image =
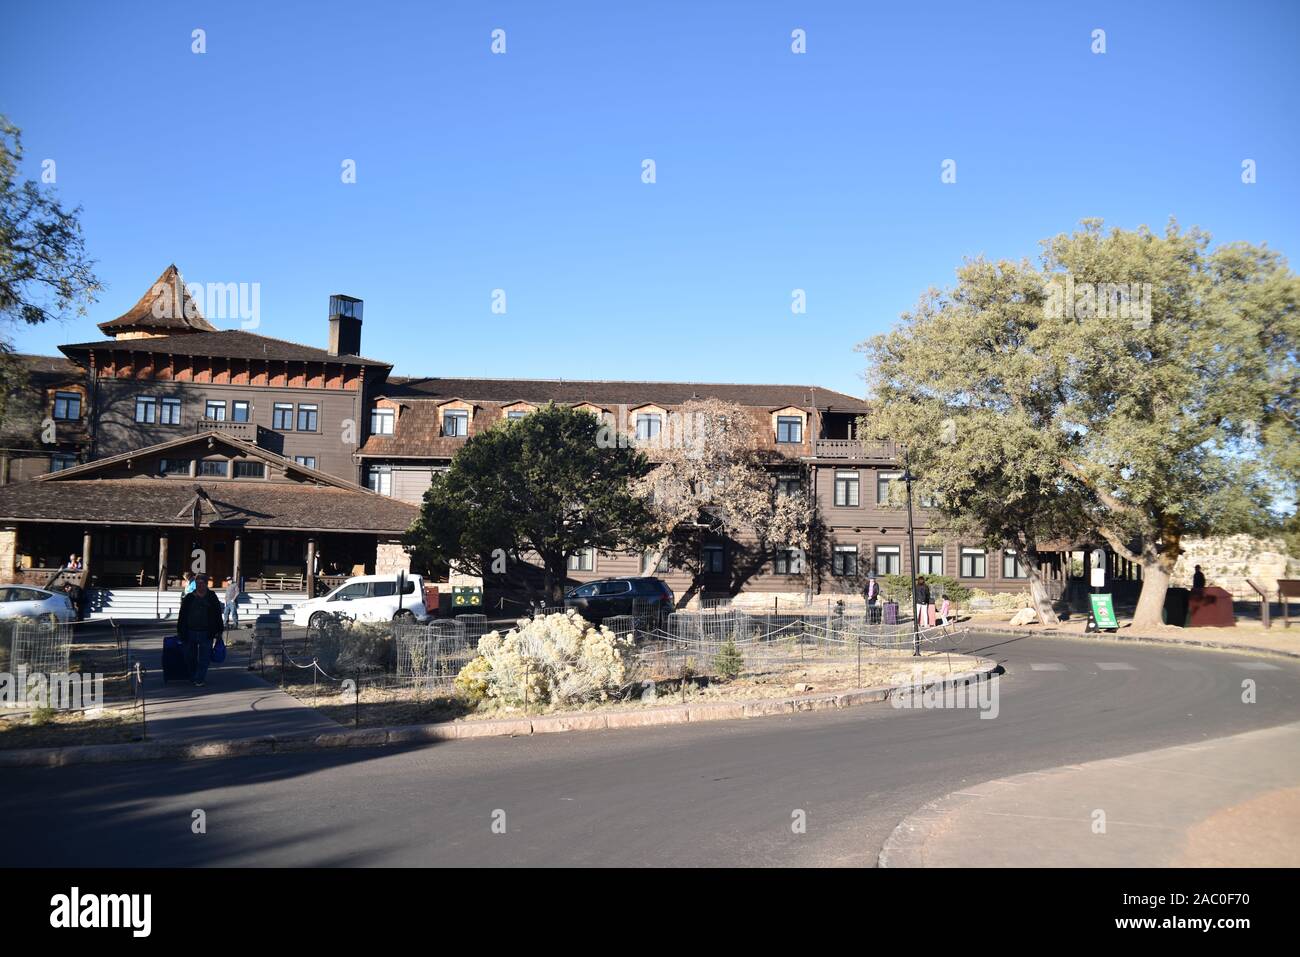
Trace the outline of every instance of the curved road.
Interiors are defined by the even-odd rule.
[[[0,807],[11,862],[45,866],[228,865],[872,865],[894,825],[920,805],[961,787],[1006,775],[1197,741],[1300,720],[1300,661],[1126,642],[971,636],[962,647],[1001,661],[998,717],[990,721],[969,710],[898,710],[885,704],[834,712],[646,729],[447,742],[410,749],[358,749],[182,763],[156,762],[5,771]],[[1244,678],[1258,682],[1258,704],[1241,703]],[[191,834],[192,810],[206,811],[207,834]],[[806,834],[791,831],[796,809],[806,813]],[[506,834],[492,833],[493,814],[504,811]]]

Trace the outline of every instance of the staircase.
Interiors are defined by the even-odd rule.
[[[141,620],[159,620],[176,621],[182,595],[175,589],[159,593],[155,589],[120,588],[116,589],[89,589],[85,592],[88,620],[104,620],[110,618],[120,621]],[[238,611],[240,624],[250,624],[260,615],[291,616],[293,606],[307,599],[305,592],[246,592],[239,598]]]

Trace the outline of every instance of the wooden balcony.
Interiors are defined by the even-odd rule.
[[[198,418],[196,425],[197,432],[223,431],[236,438],[255,443],[258,436],[256,423],[250,422],[238,422],[205,418]]]
[[[831,439],[820,439],[814,441],[814,457],[820,459],[893,463],[897,461],[897,454],[893,442],[885,440]]]

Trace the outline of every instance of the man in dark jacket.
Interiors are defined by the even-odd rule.
[[[926,580],[923,576],[916,579],[915,603],[916,607],[916,623],[918,628],[926,628],[930,626],[929,615],[930,591]]]
[[[193,591],[183,596],[177,620],[177,635],[181,642],[190,668],[194,685],[200,687],[204,686],[214,640],[222,633],[222,605],[215,593],[209,590],[207,576],[200,574],[194,577],[195,586]]]

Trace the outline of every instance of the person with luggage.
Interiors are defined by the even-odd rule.
[[[212,652],[213,642],[222,634],[222,606],[216,594],[209,589],[206,575],[198,574],[193,577],[194,590],[183,596],[177,620],[178,633],[190,671],[193,684],[197,687],[204,686]]]

